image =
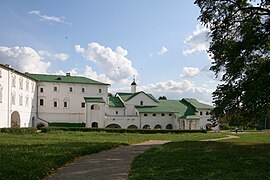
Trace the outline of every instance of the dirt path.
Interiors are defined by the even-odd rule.
[[[147,141],[142,143],[119,147],[108,151],[103,151],[99,153],[87,155],[80,158],[75,162],[66,167],[65,167],[55,174],[51,175],[48,179],[53,180],[65,179],[70,179],[74,180],[78,179],[83,180],[81,179],[100,180],[126,180],[128,177],[128,173],[133,159],[138,155],[153,147],[169,142],[170,141],[156,140]]]
[[[226,136],[228,137],[218,138],[214,139],[210,139],[200,140],[201,141],[216,141],[228,139],[241,138],[239,136],[229,135]]]

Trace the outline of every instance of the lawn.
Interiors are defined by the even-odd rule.
[[[190,141],[225,136],[222,134],[213,134],[209,133],[205,134],[198,133],[186,134],[139,134],[117,133],[95,132],[75,132],[53,131],[48,133],[28,134],[22,135],[8,134],[0,133],[0,179],[41,179],[45,177],[61,166],[76,159],[79,156],[97,152],[113,148],[117,146],[130,144],[150,140],[160,140],[183,141]]]
[[[134,159],[132,166],[129,176],[129,179],[133,180],[146,179],[160,179],[158,180],[166,179],[270,179],[270,160],[270,132],[265,132],[266,133],[236,134],[241,138],[212,142],[188,141],[176,142],[172,142],[150,150]]]

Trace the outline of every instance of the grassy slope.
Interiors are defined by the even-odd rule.
[[[242,138],[215,142],[193,142],[189,141],[181,142],[174,142],[152,149],[136,158],[133,162],[132,169],[130,173],[129,179],[199,179],[268,179],[270,175],[269,169],[270,165],[270,161],[267,160],[270,158],[270,133],[264,133],[262,134],[237,134]]]
[[[66,163],[73,160],[77,157],[83,155],[97,152],[115,147],[121,145],[125,145],[152,139],[169,140],[177,141],[181,140],[183,141],[201,139],[223,136],[219,134],[144,134],[127,134],[99,132],[67,132],[57,131],[55,132],[45,133],[26,135],[0,134],[0,179],[33,179],[42,178]]]

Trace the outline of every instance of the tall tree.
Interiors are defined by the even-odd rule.
[[[227,113],[237,112],[240,108],[251,120],[266,113],[270,108],[270,0],[195,0],[195,3],[200,9],[201,14],[199,18],[203,25],[207,26],[210,30],[211,44],[210,42],[209,52],[213,59],[213,63],[210,69],[215,72],[216,76],[223,72],[222,79],[223,83],[219,85],[213,95],[215,105],[214,114],[218,117],[223,117]]]

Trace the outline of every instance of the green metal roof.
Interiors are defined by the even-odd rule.
[[[122,100],[126,102],[127,101],[131,99],[141,93],[143,93],[154,101],[157,102],[159,101],[157,100],[156,100],[152,94],[146,94],[145,92],[141,91],[140,92],[132,93],[118,93],[115,95],[119,95]]]
[[[177,119],[199,120],[199,117],[195,115],[196,111],[196,110],[193,106],[189,105],[187,105],[178,100],[159,100],[159,104],[156,106],[136,106],[136,110],[137,109],[139,113],[174,113]]]
[[[183,115],[186,112],[187,108],[188,107],[183,104],[178,100],[160,100],[157,102],[159,102],[157,106],[136,106],[136,109],[141,113],[152,113],[150,112],[163,113],[161,112],[166,113],[164,112],[171,113],[179,113]]]
[[[102,97],[84,97],[85,102],[88,103],[105,103],[105,102]]]
[[[187,103],[192,105],[193,106],[197,109],[213,109],[214,107],[210,105],[206,104],[200,102],[195,99],[191,98],[184,98],[181,100],[184,104],[188,104]]]
[[[75,76],[57,75],[39,74],[32,74],[28,73],[24,75],[26,75],[30,77],[35,79],[40,82],[49,82],[66,83],[73,83],[88,84],[105,85],[110,85],[105,83],[100,82],[84,77],[79,76]]]
[[[120,97],[109,96],[109,106],[116,107],[125,107],[123,103],[119,98]]]

